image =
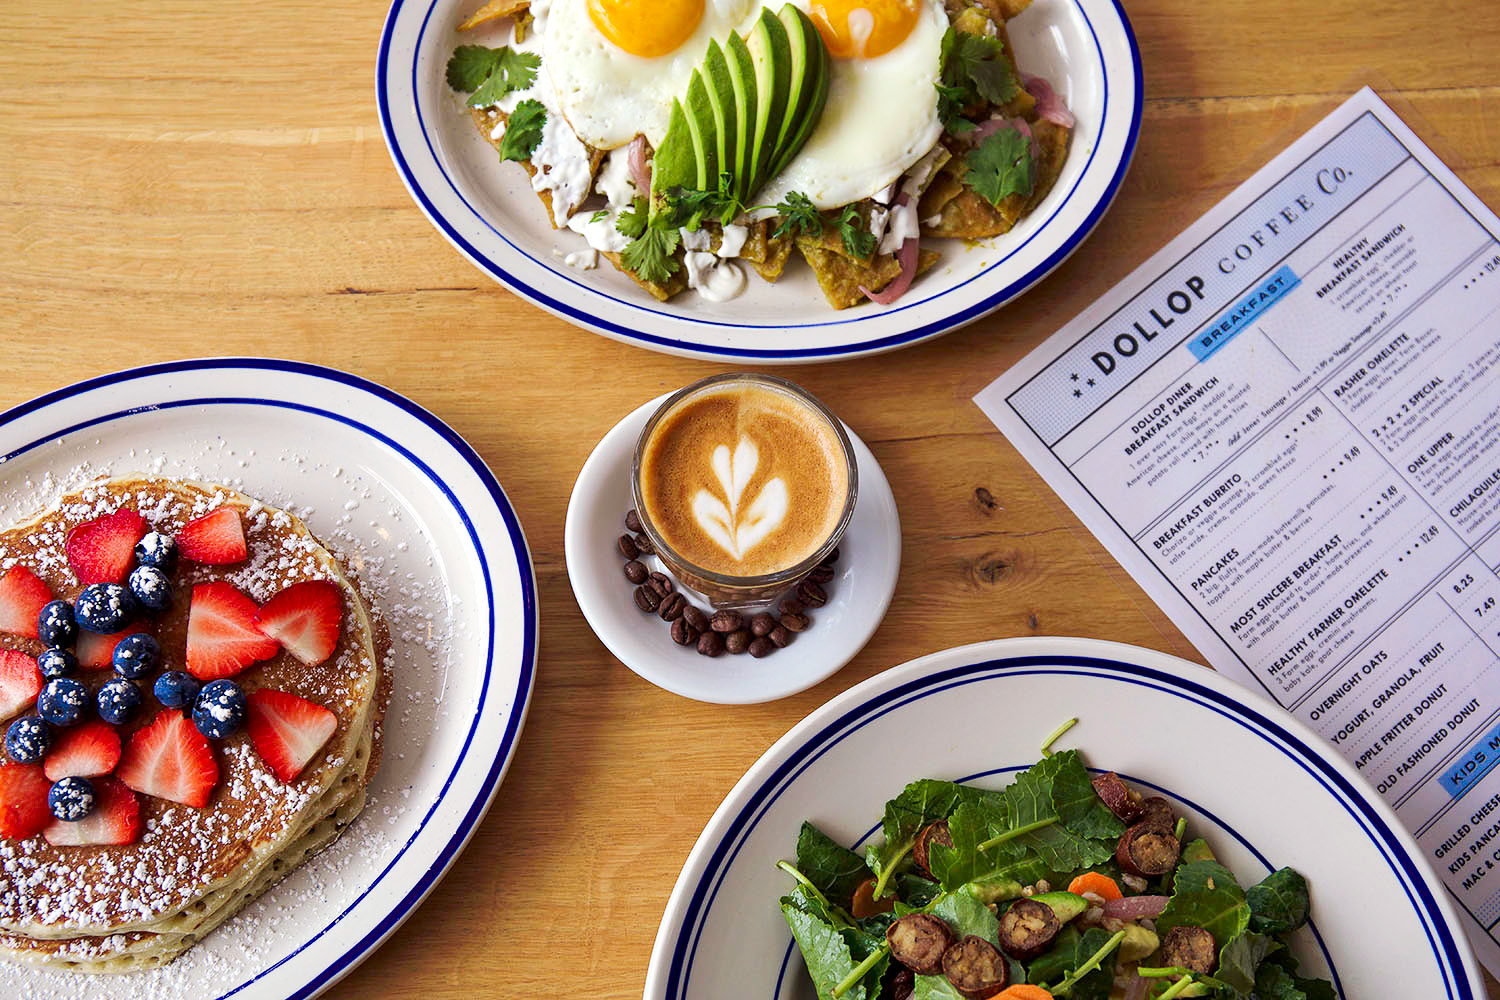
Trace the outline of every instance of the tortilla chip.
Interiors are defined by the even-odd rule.
[[[681,265],[681,254],[677,258],[679,266],[665,283],[649,281],[639,276],[624,265],[621,254],[612,252],[601,251],[602,255],[612,263],[619,270],[628,276],[659,301],[665,302],[686,289],[687,281],[685,269]]]
[[[812,269],[827,300],[833,308],[841,310],[868,301],[860,286],[877,292],[900,275],[901,267],[894,254],[875,254],[867,263],[846,254],[827,249],[819,238],[802,236],[797,238],[796,245]],[[924,250],[919,253],[917,273],[921,274],[931,267],[940,256],[934,251]]]
[[[1032,0],[945,0],[945,8],[951,19],[956,19],[965,9],[976,6],[985,12],[992,20],[1001,21],[1015,17],[1030,6]]]
[[[481,134],[499,152],[503,139],[503,131],[499,138],[492,138],[494,127],[499,121],[508,121],[508,115],[496,108],[470,108],[471,117]],[[590,190],[594,181],[608,152],[584,145],[590,152]],[[551,192],[547,190],[535,191],[545,208],[547,220],[554,230],[559,229],[553,213]],[[538,170],[528,158],[519,162],[526,170],[529,176],[534,177]]]
[[[765,257],[760,261],[752,261],[752,265],[760,276],[768,282],[775,283],[782,276],[794,246],[794,240],[785,236],[777,238],[767,236]],[[769,223],[764,223],[767,227],[769,232]]]
[[[514,15],[529,9],[530,0],[491,0],[458,26],[458,31],[467,31],[485,23]]]

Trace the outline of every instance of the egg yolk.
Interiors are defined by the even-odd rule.
[[[589,0],[588,8],[591,19],[600,32],[615,45],[636,56],[647,58],[663,56],[677,49],[693,35],[704,14],[704,0]]]
[[[831,55],[839,59],[874,58],[891,51],[907,38],[919,20],[921,9],[920,0],[816,0],[811,7],[812,17]]]

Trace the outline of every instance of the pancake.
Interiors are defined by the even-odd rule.
[[[57,597],[72,599],[81,589],[64,555],[64,539],[73,527],[123,507],[134,507],[155,530],[174,535],[189,521],[223,505],[241,511],[250,558],[232,566],[205,566],[181,559],[172,577],[176,601],[150,628],[162,644],[164,669],[183,668],[189,600],[193,584],[227,580],[259,604],[293,583],[325,579],[339,586],[344,612],[339,642],[328,661],[308,667],[283,650],[234,677],[247,693],[266,687],[292,693],[330,709],[338,726],[321,751],[290,785],[279,781],[255,751],[244,728],[214,746],[221,777],[203,810],[140,795],[144,831],[136,842],[122,846],[54,847],[42,839],[0,841],[0,953],[74,970],[123,971],[168,962],[334,838],[357,816],[379,752],[378,731],[382,709],[384,640],[347,571],[296,517],[225,487],[155,478],[122,478],[95,483],[63,499],[55,509],[0,534],[0,569],[18,563],[37,573]],[[0,645],[36,655],[43,648],[38,641],[0,635]],[[122,737],[154,718],[156,707],[148,692],[146,704]],[[83,670],[77,675],[93,691],[110,676],[109,670]]]

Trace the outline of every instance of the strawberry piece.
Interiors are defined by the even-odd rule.
[[[47,797],[50,787],[40,764],[25,765],[8,763],[0,766],[0,838],[25,839],[40,833],[52,819]]]
[[[125,748],[117,772],[117,777],[136,792],[200,808],[206,805],[211,791],[218,781],[219,773],[210,743],[180,711],[163,710],[147,725],[134,734]]]
[[[93,669],[108,668],[112,666],[112,659],[115,646],[128,635],[143,631],[139,626],[129,626],[119,632],[107,635],[101,635],[80,629],[75,651],[75,655],[81,667]]]
[[[35,703],[44,683],[44,679],[34,658],[17,650],[0,650],[0,720],[8,719]]]
[[[248,732],[254,747],[276,776],[284,783],[293,782],[321,749],[336,729],[338,721],[336,715],[325,707],[283,691],[262,688],[248,695]]]
[[[24,566],[15,565],[0,580],[0,631],[27,638],[38,638],[38,619],[42,608],[52,600],[52,594],[44,582]]]
[[[55,782],[65,777],[76,776],[91,778],[111,774],[121,759],[121,739],[115,729],[104,721],[92,720],[75,727],[55,731],[52,749],[44,759],[44,772],[49,781]]]
[[[55,819],[44,829],[43,834],[47,841],[57,846],[123,845],[137,840],[142,828],[140,803],[135,793],[117,778],[104,777],[93,779],[96,801],[94,811],[83,820],[69,822]]]
[[[217,581],[193,587],[189,613],[186,648],[186,661],[189,672],[199,679],[206,681],[235,675],[253,663],[273,656],[281,649],[276,641],[262,634],[254,625],[258,608],[254,601],[226,582]]]
[[[311,666],[324,662],[333,653],[340,635],[342,615],[341,595],[338,586],[329,581],[319,580],[294,584],[282,590],[259,609],[255,619],[256,628],[275,640],[303,664]]]
[[[199,563],[216,565],[240,562],[247,557],[247,545],[239,512],[233,508],[222,507],[187,524],[176,535],[177,548],[182,557]]]
[[[147,522],[135,510],[123,508],[113,513],[79,525],[68,534],[65,544],[66,557],[80,583],[84,585],[95,583],[124,583],[134,561],[134,547],[148,529]]]

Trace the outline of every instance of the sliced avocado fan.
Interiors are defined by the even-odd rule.
[[[733,32],[723,46],[711,41],[702,65],[693,71],[685,98],[674,100],[668,130],[654,158],[651,205],[653,218],[665,206],[667,194],[677,189],[717,192],[721,174],[728,174],[731,199],[720,215],[727,224],[769,180],[788,166],[810,137],[826,106],[830,76],[830,56],[815,26],[804,12],[788,3],[776,15],[765,7],[745,38]]]

